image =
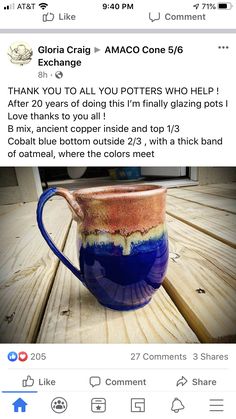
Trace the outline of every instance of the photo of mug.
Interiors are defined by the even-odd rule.
[[[43,193],[39,200],[37,210],[37,220],[39,228],[48,245],[56,255],[82,282],[103,306],[117,310],[131,310],[143,307],[150,301],[152,296],[161,285],[164,279],[168,262],[168,239],[165,221],[166,191],[164,187],[153,185],[134,185],[97,187],[82,189],[71,192],[63,188],[50,188]],[[80,269],[76,268],[56,246],[53,242],[45,229],[42,218],[44,205],[53,195],[60,195],[66,199],[73,214],[73,218],[77,223],[77,243],[76,243]]]

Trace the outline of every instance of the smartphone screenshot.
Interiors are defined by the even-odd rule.
[[[236,55],[236,1],[203,3],[190,0],[126,0],[109,0],[25,2],[0,0],[0,104],[1,126],[0,173],[0,418],[84,418],[134,419],[175,418],[234,419],[236,390],[236,160],[235,131],[236,97],[235,71]]]

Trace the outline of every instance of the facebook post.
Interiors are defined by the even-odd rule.
[[[167,419],[179,414],[186,418],[234,418],[236,319],[236,155],[234,117],[236,110],[235,66],[236,58],[236,6],[234,2],[198,3],[182,0],[178,4],[170,0],[160,3],[155,1],[109,2],[94,0],[82,3],[51,1],[38,3],[3,2],[0,15],[1,111],[0,198],[0,417],[14,418],[17,413],[33,419],[60,414],[64,417],[91,419],[98,413],[113,419],[135,417],[136,412],[145,419],[153,419],[158,414]]]

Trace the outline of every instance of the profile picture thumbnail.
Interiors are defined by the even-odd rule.
[[[16,64],[22,66],[31,62],[33,54],[32,48],[26,43],[24,42],[15,42],[10,46],[8,50],[8,54],[10,58],[11,63]]]

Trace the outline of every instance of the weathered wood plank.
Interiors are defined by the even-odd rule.
[[[167,342],[171,343],[186,342],[199,342],[196,337],[165,291],[163,287],[157,292],[151,303],[144,308],[130,312],[120,312],[107,309],[101,306],[86,288],[71,273],[64,265],[60,263],[49,300],[38,338],[38,343],[146,343]],[[75,233],[76,227],[74,223],[71,229],[65,248],[65,253],[74,263],[78,263],[77,259],[75,241]]]
[[[236,191],[236,180],[235,182],[223,183],[211,184],[210,186],[213,188],[221,188],[229,190],[233,190]]]
[[[189,202],[183,199],[179,199],[173,196],[167,195],[167,213],[172,216],[176,218],[221,241],[235,248],[236,248],[236,215],[223,211],[204,206],[204,208],[201,204],[193,203],[189,204]]]
[[[184,188],[184,190],[197,192],[204,193],[206,194],[219,196],[227,198],[236,199],[236,190],[229,188],[231,189],[229,189],[225,187],[217,187],[217,185],[209,185],[207,186],[195,186]]]
[[[0,232],[1,236],[0,255],[0,341],[5,343],[10,342],[30,342],[34,341],[42,317],[58,264],[58,260],[53,254],[41,236],[36,224],[36,203],[30,203],[19,207],[12,211],[0,217]],[[45,223],[52,238],[57,244],[59,248],[63,247],[69,228],[71,221],[71,215],[65,202],[62,199],[48,202],[45,211]]]
[[[170,241],[170,262],[164,286],[174,302],[200,340],[204,342],[236,342],[236,269],[235,265],[236,257],[235,250],[224,244],[202,233],[172,217],[168,216],[168,229]],[[204,291],[201,293],[197,292],[199,289]]]
[[[169,195],[180,199],[184,199],[190,202],[198,203],[203,205],[206,206],[217,209],[224,210],[235,214],[236,212],[236,200],[228,198],[217,196],[207,194],[198,192],[190,191],[184,188],[177,188],[175,189],[169,189],[168,192]]]

